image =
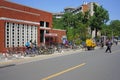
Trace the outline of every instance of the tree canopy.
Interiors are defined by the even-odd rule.
[[[109,25],[112,32],[113,36],[120,36],[120,20],[113,20],[109,23],[111,24]]]
[[[53,24],[54,28],[57,28],[66,30],[67,34],[68,41],[69,40],[73,41],[72,40],[80,39],[85,40],[89,35],[90,37],[90,34],[88,30],[89,30],[89,28],[92,30],[96,30],[96,37],[97,35],[97,31],[101,30],[102,29],[104,28],[102,26],[106,24],[109,19],[109,16],[108,11],[101,6],[99,6],[95,4],[93,4],[93,10],[94,14],[92,15],[91,15],[89,10],[85,12],[80,12],[76,14],[74,14],[70,12],[65,12],[62,17],[63,18],[58,18],[60,19],[53,18]],[[103,30],[102,32],[104,32]]]
[[[95,37],[97,37],[97,34],[98,30],[101,30],[101,26],[104,24],[106,24],[106,23],[109,19],[109,15],[107,10],[106,10],[101,6],[99,6],[95,4],[94,5],[93,9],[94,13],[92,17],[91,16],[91,20],[90,27],[91,25],[91,30],[95,30]]]

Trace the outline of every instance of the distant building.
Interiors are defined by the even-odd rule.
[[[70,7],[66,7],[65,9],[64,7],[64,12],[74,12],[72,11],[76,10],[76,8]]]
[[[61,30],[53,29],[52,26],[52,13],[40,10],[26,6],[18,4],[5,0],[0,0],[0,52],[6,51],[8,48],[15,47],[24,47],[26,42],[31,40],[36,42],[38,46],[39,45],[42,43],[46,43],[45,44],[51,41],[58,43],[62,43],[62,37],[66,36],[66,32],[65,30]]]
[[[63,14],[66,12],[70,12],[74,14],[80,13],[81,11],[83,13],[87,11],[90,11],[90,14],[92,17],[94,13],[93,9],[93,5],[94,3],[99,6],[99,4],[95,2],[88,2],[90,3],[84,2],[82,5],[76,8],[70,7],[66,7],[63,12],[59,13],[53,13],[53,16],[57,18],[62,18]],[[91,34],[92,35],[92,39],[93,38],[95,34],[94,31],[92,33],[90,28],[89,26],[88,30],[88,34]],[[100,35],[100,32],[98,32],[98,35]]]
[[[57,13],[53,13],[53,17],[54,16],[57,18],[61,18],[65,12],[70,12],[74,14],[76,14],[81,12],[85,13],[83,12],[90,11],[91,17],[94,13],[93,8],[93,3],[97,4],[98,6],[98,4],[94,2],[89,2],[91,3],[84,2],[82,5],[76,8],[72,7],[68,7],[64,8],[64,11],[62,12]]]
[[[64,13],[62,12],[58,12],[60,13],[53,13],[53,16],[56,18],[62,18],[62,17]]]

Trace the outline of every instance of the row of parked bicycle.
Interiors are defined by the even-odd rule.
[[[11,56],[15,54],[21,54],[21,56],[31,55],[35,55],[48,54],[52,54],[56,51],[58,51],[60,54],[62,51],[63,50],[59,47],[45,47],[42,46],[38,47],[33,47],[25,48],[27,47],[20,48],[22,47],[16,47],[8,48],[6,53],[9,55],[11,55]]]
[[[7,49],[6,54],[9,56],[13,56],[15,54],[20,54],[20,55],[25,57],[26,56],[28,55],[29,56],[41,55],[52,54],[56,52],[61,53],[64,51],[62,50],[69,49],[77,49],[81,47],[76,46],[72,46],[72,47],[68,45],[45,45],[43,46],[29,47],[11,47]]]

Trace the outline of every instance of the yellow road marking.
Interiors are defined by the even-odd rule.
[[[54,77],[58,76],[62,74],[70,71],[83,66],[87,63],[82,63],[82,64],[69,68],[60,72],[54,74],[42,79],[43,80],[47,80]]]

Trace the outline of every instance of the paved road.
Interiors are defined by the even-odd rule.
[[[86,51],[80,52],[78,51],[73,54],[61,56],[39,60],[30,62],[31,63],[23,63],[15,65],[12,65],[8,67],[2,68],[0,68],[0,80],[120,80],[120,45],[116,46],[113,46],[112,49],[112,53],[105,53],[105,49],[98,49],[90,51]]]

